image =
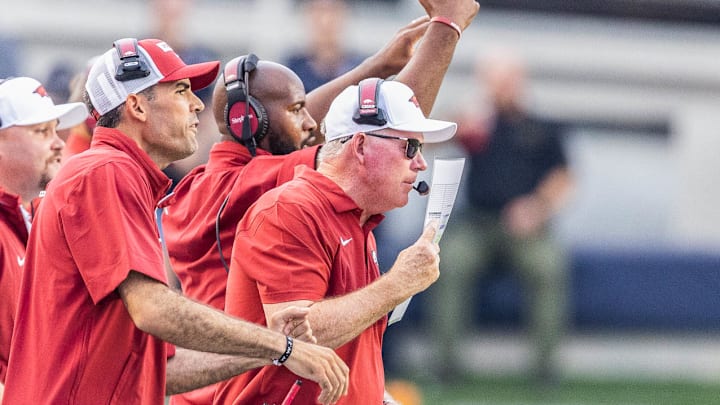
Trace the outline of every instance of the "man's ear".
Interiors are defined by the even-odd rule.
[[[352,137],[351,142],[351,146],[353,151],[353,155],[358,159],[361,164],[365,162],[366,142],[367,136],[363,133],[357,133]]]
[[[141,121],[145,121],[147,118],[147,99],[136,94],[129,94],[126,100],[125,105],[125,113]]]

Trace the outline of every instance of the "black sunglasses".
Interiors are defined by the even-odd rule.
[[[423,148],[423,144],[418,139],[412,138],[400,137],[381,134],[373,133],[365,133],[366,135],[380,138],[389,139],[402,140],[407,142],[405,152],[407,158],[412,159],[416,156],[418,152],[421,152]]]

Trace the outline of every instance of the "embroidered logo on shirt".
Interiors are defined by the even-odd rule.
[[[25,258],[23,257],[17,256],[17,261],[19,266],[24,266]]]
[[[346,246],[352,239],[353,238],[350,238],[346,240],[345,240],[341,237],[340,236],[340,241],[342,245],[342,246]]]

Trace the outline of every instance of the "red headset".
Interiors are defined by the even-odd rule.
[[[250,52],[250,54],[236,58],[227,63],[224,68],[224,81],[227,94],[227,102],[225,109],[226,126],[233,137],[248,148],[253,156],[258,143],[267,135],[269,124],[265,108],[257,99],[250,95],[249,82],[249,74],[257,68],[258,57]]]
[[[387,123],[386,115],[383,110],[379,108],[377,102],[381,85],[385,80],[377,78],[367,78],[359,82],[358,87],[358,109],[352,118],[356,123],[369,125],[382,126]]]

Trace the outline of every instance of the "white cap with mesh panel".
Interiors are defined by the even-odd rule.
[[[81,103],[71,103],[55,105],[53,101],[39,81],[28,77],[15,77],[0,82],[0,130],[14,126],[22,126],[38,124],[54,120],[58,120],[57,130],[66,129],[78,124],[85,120],[88,115],[87,107]]]
[[[137,42],[137,51],[139,58],[149,71],[147,75],[140,77],[122,81],[117,79],[118,66],[122,63],[118,52],[114,47],[97,58],[91,67],[85,87],[95,110],[98,116],[102,116],[125,102],[128,94],[136,94],[158,83],[175,81],[185,79],[190,79],[192,91],[196,91],[206,87],[214,81],[219,71],[219,61],[206,62],[190,65],[186,65],[173,49],[166,42],[156,39],[144,39]],[[125,41],[133,39],[124,39],[115,42]]]
[[[386,123],[379,125],[357,122],[353,118],[359,110],[359,86],[349,86],[334,99],[323,122],[326,142],[363,132],[372,132],[388,128],[402,131],[423,133],[425,143],[436,143],[448,140],[454,136],[458,125],[452,122],[429,119],[425,117],[412,90],[406,85],[397,81],[383,81],[380,85],[375,102],[377,109],[382,110]]]

